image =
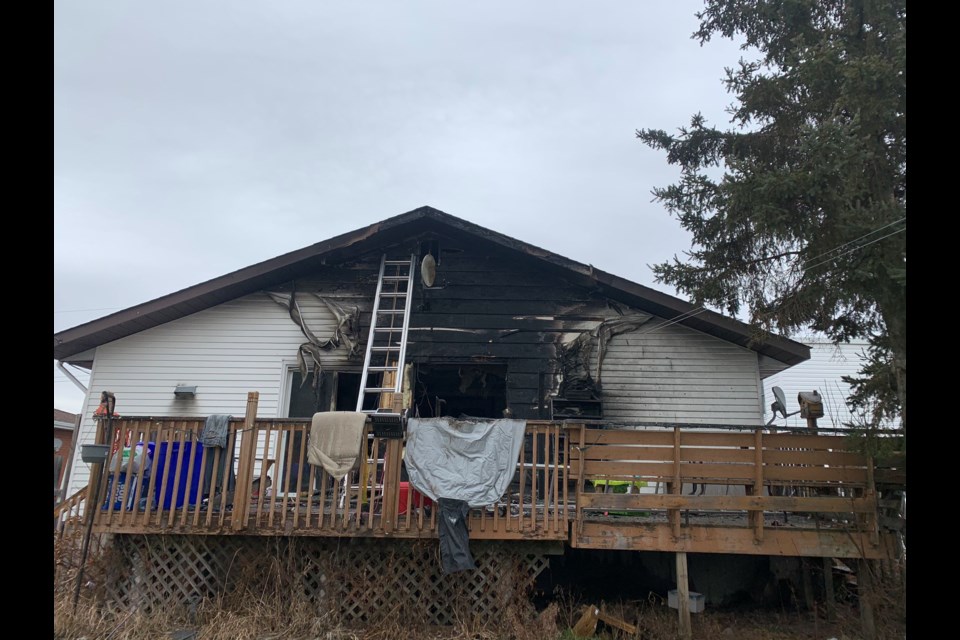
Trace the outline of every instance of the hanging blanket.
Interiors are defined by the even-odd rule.
[[[405,461],[410,481],[414,488],[436,501],[445,498],[464,501],[471,507],[482,507],[496,502],[504,494],[516,472],[518,459],[523,443],[526,421],[514,419],[487,420],[475,419],[430,418],[426,419],[410,419],[408,423]]]
[[[200,434],[199,439],[201,443],[204,447],[226,447],[228,436],[231,416],[226,414],[214,414],[207,417],[205,424]]]
[[[347,412],[322,412],[314,414],[308,442],[308,460],[311,465],[320,465],[329,474],[338,480],[356,467],[361,453],[364,427],[367,416],[361,412]]]

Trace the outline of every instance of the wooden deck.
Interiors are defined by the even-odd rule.
[[[470,511],[470,539],[556,541],[579,548],[889,559],[899,555],[898,531],[906,524],[898,515],[898,494],[906,485],[904,455],[888,454],[881,462],[859,452],[858,443],[848,436],[801,433],[770,433],[760,426],[731,429],[670,426],[613,428],[600,424],[529,421],[524,445],[512,486],[498,503]],[[135,417],[101,420],[97,441],[134,451],[138,443],[152,453],[150,469],[138,469],[136,456],[114,456],[95,500],[92,487],[55,508],[56,523],[77,518],[87,504],[101,505],[92,512],[97,533],[430,538],[437,537],[437,511],[401,481],[403,440],[366,437],[366,455],[344,483],[337,482],[307,462],[305,448],[310,420],[256,418],[258,394],[251,392],[245,418],[232,420],[226,449],[197,446],[205,418]],[[94,464],[90,476],[96,479],[100,465]]]

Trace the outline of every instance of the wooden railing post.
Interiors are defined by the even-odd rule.
[[[754,443],[755,451],[754,462],[755,466],[753,495],[762,499],[763,489],[763,453],[762,430],[760,427],[755,430]],[[755,540],[760,543],[763,539],[764,515],[763,507],[761,507],[757,510],[753,510],[749,512],[753,523]]]
[[[581,497],[585,488],[585,434],[586,428],[584,424],[579,424],[577,428],[579,432],[577,451],[578,468],[577,469],[575,507],[575,530],[578,535],[582,532],[583,526],[583,510],[581,506]]]
[[[537,533],[537,487],[538,481],[537,460],[538,462],[537,447],[539,426],[535,426],[531,432],[531,466],[531,487],[530,491],[531,499],[531,509],[530,532]],[[521,519],[524,514],[521,513]]]
[[[681,433],[679,427],[674,427],[674,474],[673,481],[670,493],[673,495],[682,495],[681,459]],[[680,536],[680,513],[679,509],[670,509],[668,512],[672,533],[675,538]]]
[[[234,509],[232,521],[233,530],[238,531],[244,528],[249,518],[251,488],[257,435],[254,429],[255,425],[258,406],[259,392],[253,391],[248,394],[243,430],[240,435],[241,439],[238,470],[234,498]]]
[[[385,533],[390,534],[395,530],[397,521],[400,474],[402,447],[402,439],[392,438],[388,440],[385,455],[384,502],[382,506],[383,516],[382,520]]]
[[[94,519],[99,510],[93,507],[98,504],[98,496],[95,494],[99,493],[101,483],[97,481],[102,476],[102,465],[109,463],[109,450],[107,460],[103,463],[92,463],[89,467],[89,473],[85,506],[90,508],[89,513],[83,513],[84,517]],[[96,427],[94,442],[96,444],[104,444],[104,430],[105,420],[95,419]]]

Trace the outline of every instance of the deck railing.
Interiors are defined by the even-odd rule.
[[[358,468],[341,479],[331,477],[322,467],[309,464],[307,450],[311,420],[306,418],[274,419],[256,418],[256,398],[252,398],[245,418],[230,419],[226,447],[203,447],[200,440],[205,418],[126,417],[100,421],[97,442],[106,443],[108,435],[112,446],[98,497],[88,502],[101,506],[95,513],[97,530],[118,532],[159,531],[202,533],[252,533],[286,535],[390,535],[408,537],[436,536],[437,508],[402,479],[403,441],[395,438],[378,438],[366,431]],[[565,539],[574,510],[566,464],[567,434],[562,425],[529,421],[513,484],[497,504],[471,509],[469,527],[473,538],[504,538]],[[93,464],[90,477],[100,473],[100,465]]]
[[[65,500],[57,504],[54,508],[53,514],[54,522],[54,532],[56,536],[61,537],[70,526],[80,524],[87,493],[87,489],[84,488],[79,490]]]
[[[528,420],[524,444],[511,486],[497,503],[470,510],[470,538],[568,540],[571,522],[582,531],[583,523],[620,516],[663,522],[676,538],[690,513],[738,516],[760,541],[770,515],[816,514],[848,519],[875,540],[879,532],[877,484],[906,483],[902,457],[890,456],[880,465],[859,451],[851,438],[839,435],[708,430],[683,428],[617,429],[578,424]],[[100,421],[98,441],[114,443],[98,497],[86,500],[95,506],[97,531],[283,535],[436,537],[438,509],[402,479],[403,440],[365,435],[359,466],[340,480],[308,461],[310,418],[257,419],[257,394],[251,393],[245,417],[230,420],[226,447],[203,447],[199,440],[205,418],[129,417]],[[78,494],[64,503],[64,510],[79,509]]]
[[[577,497],[579,521],[596,515],[667,516],[673,535],[680,535],[681,513],[746,514],[758,540],[763,537],[764,512],[788,514],[829,514],[847,516],[876,533],[877,498],[873,459],[858,452],[856,442],[846,436],[793,433],[768,434],[758,427],[753,433],[733,432],[725,433],[686,431],[677,427],[658,430],[617,430],[586,428],[580,432],[580,440],[571,453],[571,473],[578,478]],[[611,481],[625,482],[636,489],[628,493],[608,493]],[[884,471],[889,477],[904,471],[889,468]]]

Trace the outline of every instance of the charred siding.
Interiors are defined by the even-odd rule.
[[[532,258],[508,252],[477,240],[435,235],[411,238],[387,250],[394,259],[420,253],[423,242],[431,239],[439,243],[439,259],[434,287],[424,288],[416,274],[406,360],[415,364],[487,364],[507,367],[507,402],[518,418],[541,418],[540,408],[559,385],[558,347],[597,327],[600,322],[635,311],[604,296],[598,290],[569,282],[563,272]],[[614,337],[608,345],[601,371],[605,417],[620,421],[667,421],[740,424],[758,422],[761,418],[757,354],[733,344],[653,317],[637,331]],[[294,284],[305,299],[314,294],[334,299],[344,306],[355,305],[361,309],[361,339],[366,342],[381,253],[376,252],[343,264],[327,266]],[[277,289],[290,291],[290,282]]]

